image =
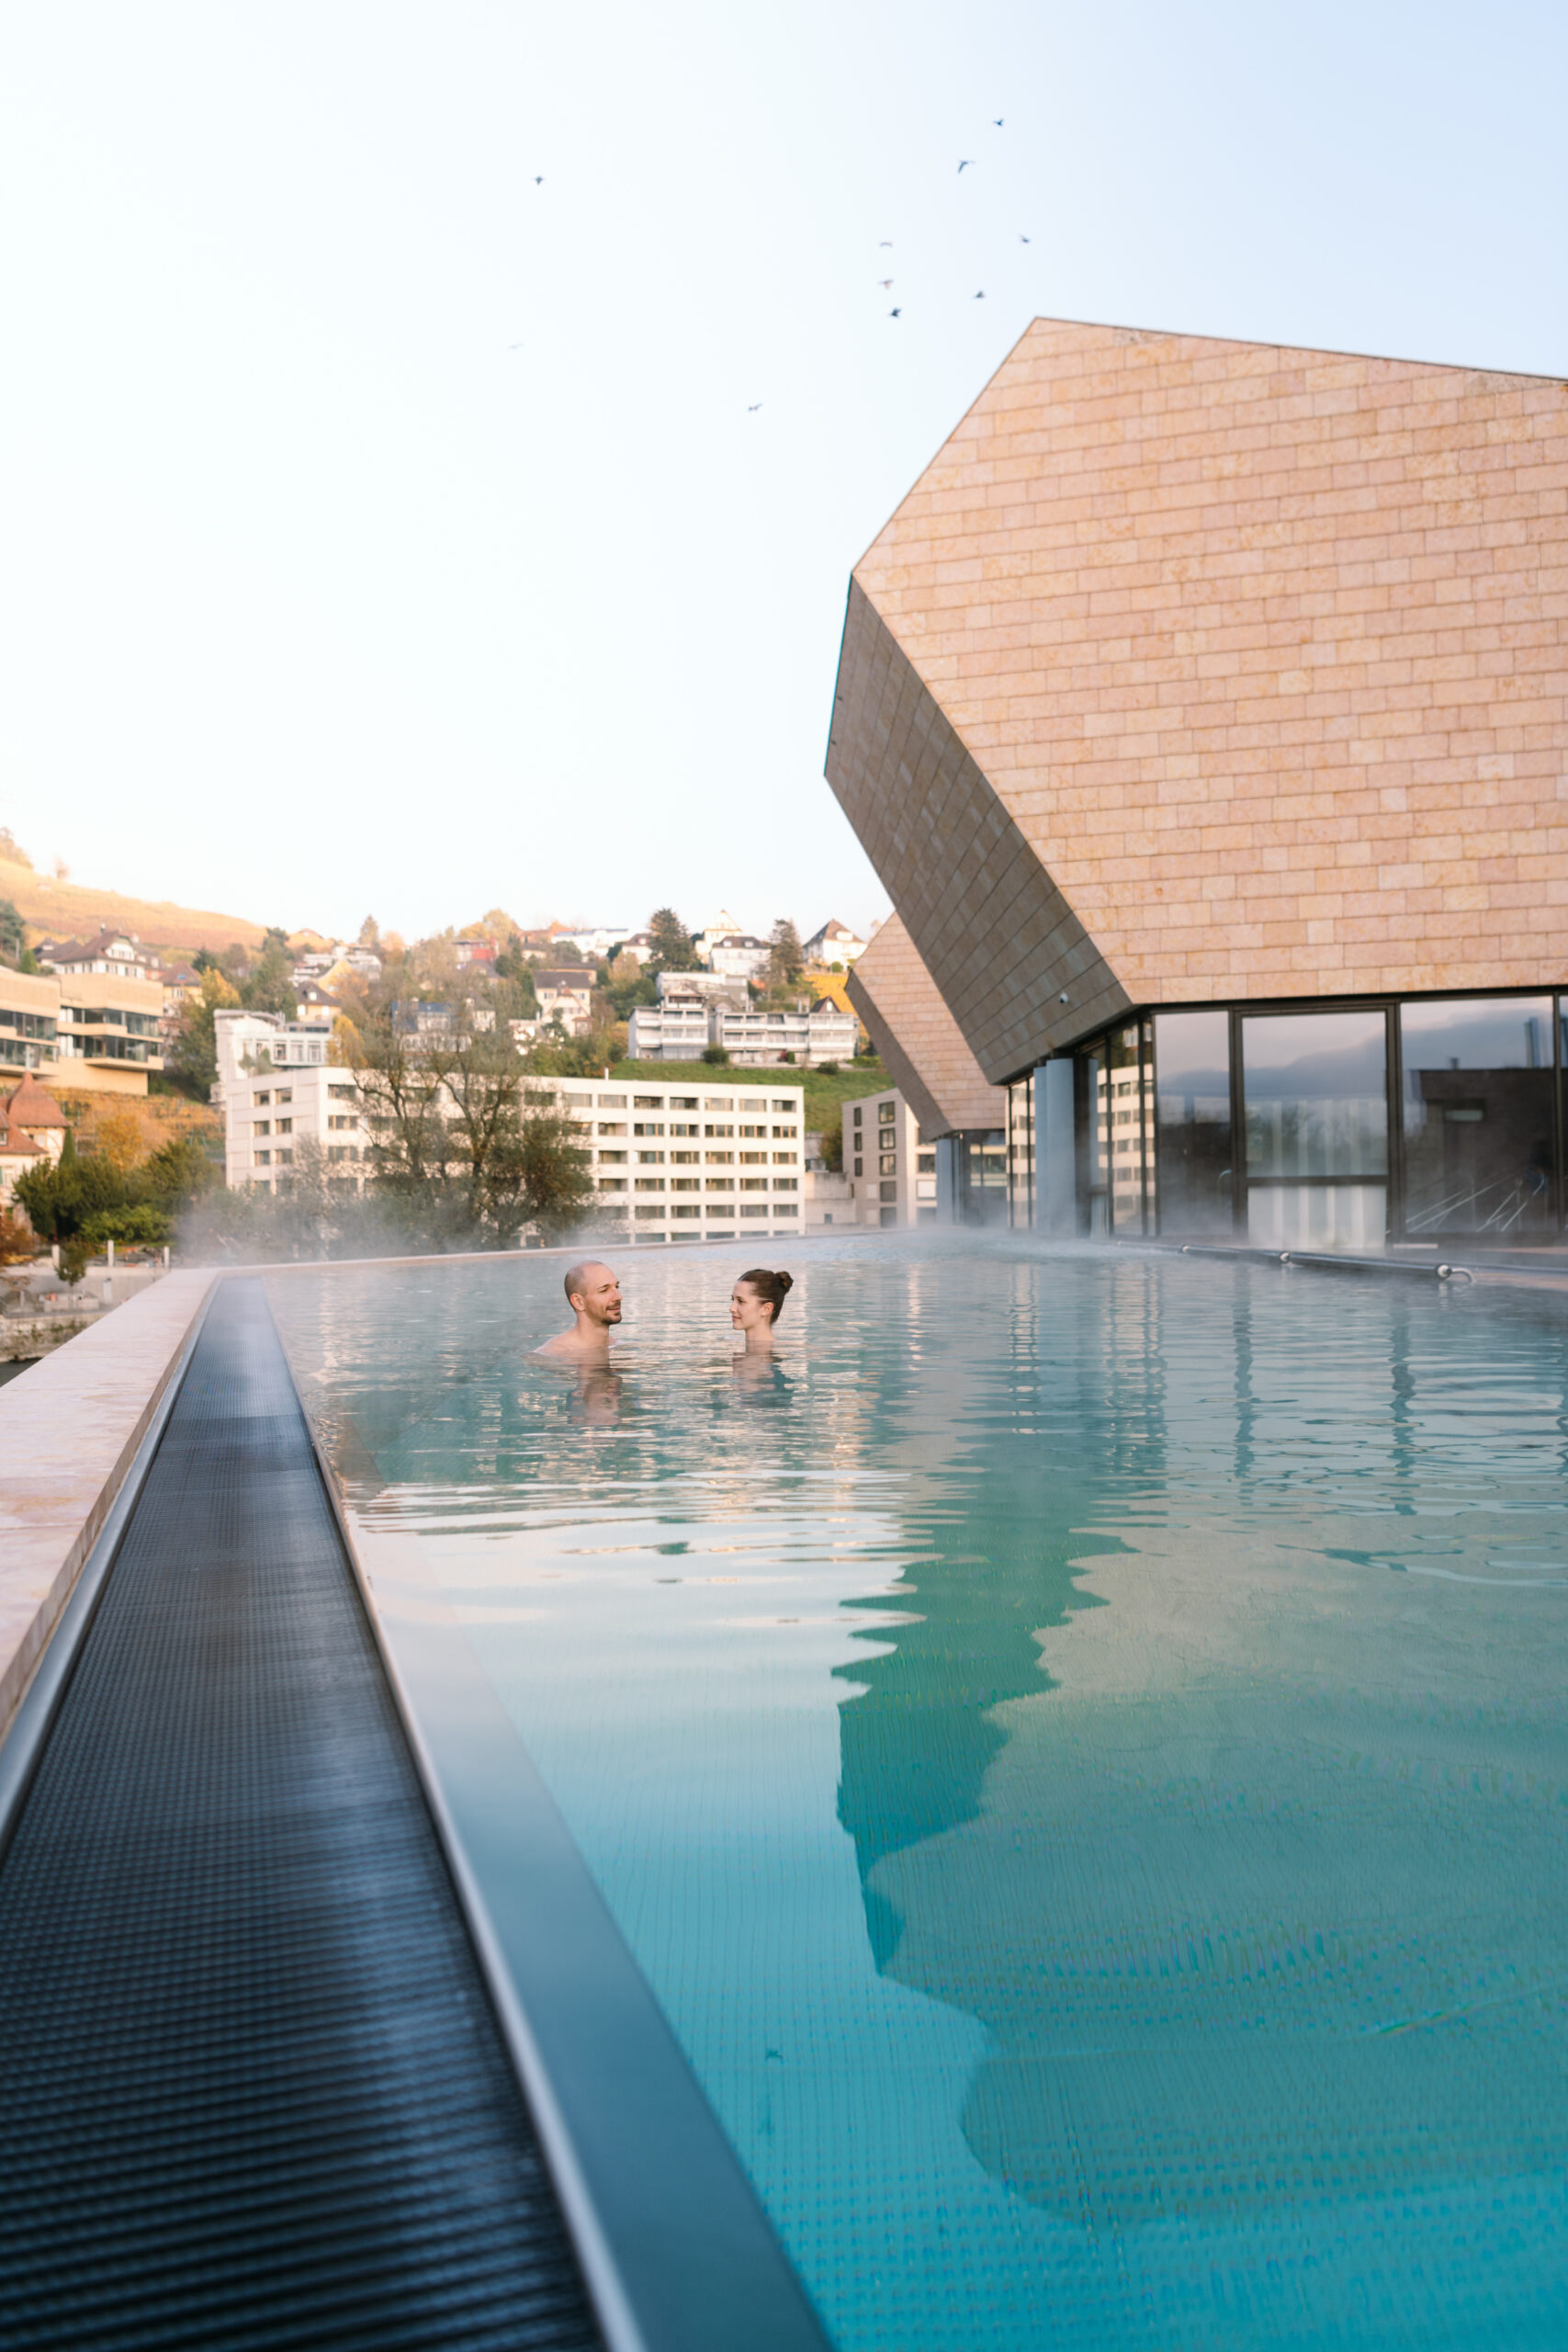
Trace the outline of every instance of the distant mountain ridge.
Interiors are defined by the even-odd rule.
[[[146,944],[193,953],[200,946],[218,952],[235,943],[259,948],[265,935],[265,927],[245,918],[210,910],[186,909],[170,901],[153,902],[53,877],[20,862],[0,857],[0,898],[12,899],[32,936],[62,937],[90,935],[104,928],[118,928],[133,933]]]

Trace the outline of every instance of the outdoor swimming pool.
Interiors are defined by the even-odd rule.
[[[726,1301],[741,1252],[617,1255],[628,1303],[614,1374],[581,1379],[528,1356],[564,1318],[558,1259],[275,1279],[269,1295],[400,1653],[454,1622],[544,1778],[842,2352],[1021,2352],[1036,2346],[1556,2346],[1568,2336],[1568,1711],[1562,1667],[1568,1616],[1568,1320],[1498,1295],[1157,1257],[891,1241],[800,1252],[776,1369],[752,1386],[733,1374]],[[463,1771],[461,1709],[431,1734],[438,1770]]]

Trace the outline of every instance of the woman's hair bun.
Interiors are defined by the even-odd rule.
[[[754,1268],[747,1271],[739,1279],[753,1287],[760,1299],[771,1306],[775,1320],[788,1293],[794,1286],[792,1275],[787,1271]]]

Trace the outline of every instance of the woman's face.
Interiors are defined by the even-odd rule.
[[[745,1331],[771,1327],[773,1317],[773,1306],[761,1298],[752,1285],[741,1280],[734,1287],[731,1297],[731,1328]]]

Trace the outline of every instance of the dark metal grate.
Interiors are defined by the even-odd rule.
[[[589,2347],[600,2343],[567,2233],[496,2024],[330,1510],[259,1283],[228,1282],[217,1298],[55,1721],[0,1875],[0,2328],[6,2346],[272,2346]]]

